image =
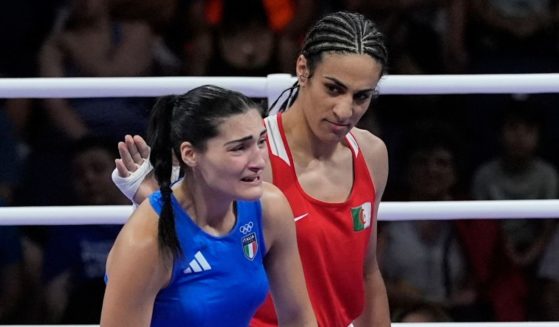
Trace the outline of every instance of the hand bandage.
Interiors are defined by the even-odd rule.
[[[141,184],[149,173],[153,170],[153,167],[148,159],[145,159],[136,171],[130,173],[130,175],[126,177],[121,177],[118,173],[117,169],[115,168],[112,173],[111,176],[114,183],[123,194],[134,203],[134,196],[139,188]]]
[[[126,177],[122,177],[118,174],[118,170],[115,168],[111,175],[113,182],[122,193],[135,204],[134,197],[141,184],[145,179],[148,174],[154,169],[149,160],[150,159],[145,159],[136,171],[130,173],[130,175]],[[171,185],[180,179],[180,166],[172,166]]]
[[[180,166],[176,165],[173,165],[172,167],[171,184],[171,185],[178,181],[180,177]]]

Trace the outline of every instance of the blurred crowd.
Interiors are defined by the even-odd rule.
[[[263,76],[274,73],[293,73],[300,43],[308,26],[324,13],[340,10],[358,11],[373,19],[385,34],[390,51],[388,74],[445,74],[544,73],[559,72],[559,0],[195,0],[20,0],[2,2],[0,16],[0,78],[52,77],[229,76]],[[559,94],[489,94],[404,96],[381,95],[359,124],[384,139],[390,154],[390,175],[384,201],[418,201],[558,199],[559,137]],[[469,220],[380,222],[379,227],[379,262],[386,282],[394,321],[559,321],[559,228],[556,219]],[[118,154],[116,145],[126,133],[144,135],[153,97],[58,99],[0,99],[0,206],[99,205],[129,204],[109,178]],[[0,226],[0,324],[20,324],[99,323],[105,259],[120,226],[67,226]]]

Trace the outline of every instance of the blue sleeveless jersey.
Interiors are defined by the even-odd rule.
[[[163,327],[178,326],[194,326],[198,327],[221,326],[248,326],[252,316],[264,300],[269,289],[267,276],[263,264],[263,255],[265,251],[261,214],[261,206],[259,201],[237,201],[237,221],[233,229],[226,235],[217,237],[208,234],[198,227],[180,206],[176,199],[172,196],[172,202],[176,223],[177,234],[183,254],[174,261],[171,280],[168,286],[159,292],[155,300],[151,326]],[[150,196],[150,202],[156,212],[160,213],[162,204],[160,191]]]

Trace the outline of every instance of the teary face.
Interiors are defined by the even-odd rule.
[[[231,116],[224,119],[218,126],[218,135],[208,140],[204,151],[196,152],[196,164],[194,168],[195,178],[206,186],[216,195],[222,194],[235,199],[253,200],[259,198],[262,194],[262,182],[261,175],[268,157],[266,143],[266,133],[260,113],[254,108],[244,113]]]

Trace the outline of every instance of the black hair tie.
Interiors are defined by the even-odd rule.
[[[172,191],[171,187],[167,185],[168,186],[162,186],[160,189],[162,195],[165,200],[169,200],[171,196],[172,192]]]
[[[269,108],[267,114],[267,115],[274,114],[289,106],[289,102],[293,94],[294,90],[298,88],[299,86],[298,81],[296,81],[292,86],[284,90],[276,99]],[[273,110],[277,104],[278,102],[283,96],[286,92],[289,92],[287,99],[284,101],[276,111]]]

